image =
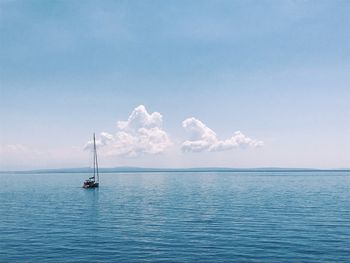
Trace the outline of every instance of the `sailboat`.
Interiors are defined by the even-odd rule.
[[[99,174],[97,156],[96,143],[95,136],[95,132],[93,135],[93,176],[89,177],[89,179],[85,180],[83,186],[83,188],[97,188],[99,185]]]

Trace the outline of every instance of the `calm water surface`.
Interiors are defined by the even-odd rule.
[[[149,173],[103,174],[101,178],[101,185],[99,189],[84,190],[80,187],[88,174],[0,174],[0,262],[103,262],[107,261],[128,262],[230,262],[234,261],[255,262],[350,262],[350,172],[292,172],[288,173],[276,172],[271,173],[257,172],[233,173]]]

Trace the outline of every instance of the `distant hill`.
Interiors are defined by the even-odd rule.
[[[112,168],[99,168],[100,173],[132,173],[141,172],[145,173],[166,172],[259,172],[297,172],[328,171],[350,171],[350,169],[326,169],[304,168],[282,168],[274,167],[252,168],[232,168],[214,167],[192,168],[154,168],[132,167],[116,167]],[[91,173],[92,168],[88,167],[83,167],[81,168],[69,168],[47,169],[40,169],[21,171],[0,171],[0,173],[63,173]]]

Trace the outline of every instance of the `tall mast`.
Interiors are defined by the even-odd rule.
[[[95,136],[95,132],[93,135],[94,146],[94,150],[93,159],[94,159],[93,163],[94,161],[93,166],[93,177],[95,182],[96,167],[96,147]]]

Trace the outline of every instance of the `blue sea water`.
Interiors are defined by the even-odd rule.
[[[61,173],[57,174],[0,174],[0,262],[164,262],[350,262],[350,172],[316,172],[273,172],[147,173],[108,173],[101,176],[100,188],[84,190],[80,187],[88,174]]]

